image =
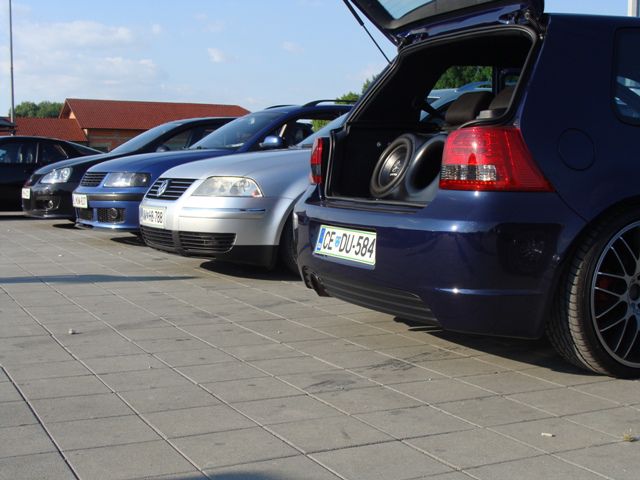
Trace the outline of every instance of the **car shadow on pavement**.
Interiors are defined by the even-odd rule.
[[[0,277],[0,284],[17,284],[40,283],[74,283],[72,284],[123,282],[165,281],[178,280],[190,280],[198,277],[188,276],[123,276],[95,274],[97,275],[56,275],[13,277]]]
[[[207,260],[199,266],[206,270],[221,274],[242,278],[275,281],[301,281],[300,276],[290,271],[281,265],[277,265],[274,269],[270,270],[263,267],[230,263],[213,260]]]
[[[78,228],[73,221],[66,221],[68,222],[56,223],[55,223],[51,225],[55,228],[67,230],[83,230],[79,228]]]
[[[439,327],[420,323],[396,317],[395,321],[407,325],[412,332],[423,332],[451,345],[451,350],[462,349],[472,350],[479,355],[490,355],[531,365],[531,367],[544,367],[561,373],[589,375],[590,372],[571,365],[557,353],[546,337],[530,340],[514,338],[494,337],[444,331]],[[599,377],[596,373],[593,377]]]
[[[147,247],[147,246],[139,235],[135,234],[129,234],[125,236],[111,238],[111,241],[122,244],[130,246],[139,247]]]

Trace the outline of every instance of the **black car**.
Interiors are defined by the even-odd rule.
[[[20,199],[22,186],[32,173],[37,169],[67,159],[100,153],[99,151],[79,144],[59,139],[29,136],[5,136],[0,138],[0,210],[20,210]]]
[[[91,167],[105,161],[133,154],[179,150],[190,146],[219,127],[234,119],[234,117],[209,117],[177,120],[157,126],[133,138],[107,153],[91,150],[98,154],[79,159],[73,159],[42,167],[34,172],[24,185],[22,192],[22,209],[28,216],[42,218],[62,218],[75,219],[75,211],[72,206],[71,193],[78,186],[83,175]]]

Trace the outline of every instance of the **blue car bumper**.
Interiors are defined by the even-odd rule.
[[[139,205],[143,198],[147,188],[133,188],[116,191],[101,188],[79,187],[73,194],[84,194],[87,198],[87,208],[76,208],[76,222],[82,226],[104,229],[135,232],[139,230]]]
[[[398,207],[319,200],[314,189],[296,205],[298,263],[306,284],[321,294],[328,294],[356,304],[412,320],[439,325],[446,330],[536,339],[544,333],[544,322],[563,261],[573,241],[584,226],[584,221],[564,204],[558,195],[551,193],[440,192],[434,201],[425,208]],[[314,253],[315,242],[323,225],[376,232],[376,265],[371,266]]]

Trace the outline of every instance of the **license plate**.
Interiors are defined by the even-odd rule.
[[[149,226],[164,227],[165,223],[165,218],[166,208],[156,208],[146,207],[142,206],[140,214],[140,223]]]
[[[313,253],[357,262],[369,265],[375,265],[376,261],[376,233],[321,225],[320,232]]]
[[[73,193],[72,196],[72,203],[73,207],[77,208],[81,208],[85,209],[88,208],[88,204],[87,197],[85,194],[79,194]]]
[[[26,200],[30,199],[30,188],[22,188],[21,195],[22,199],[26,199]]]

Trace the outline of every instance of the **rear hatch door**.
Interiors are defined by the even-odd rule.
[[[386,36],[397,45],[404,45],[411,42],[413,38],[424,38],[456,30],[499,23],[526,22],[525,18],[539,19],[544,11],[544,0],[369,0],[344,0],[353,3]]]

